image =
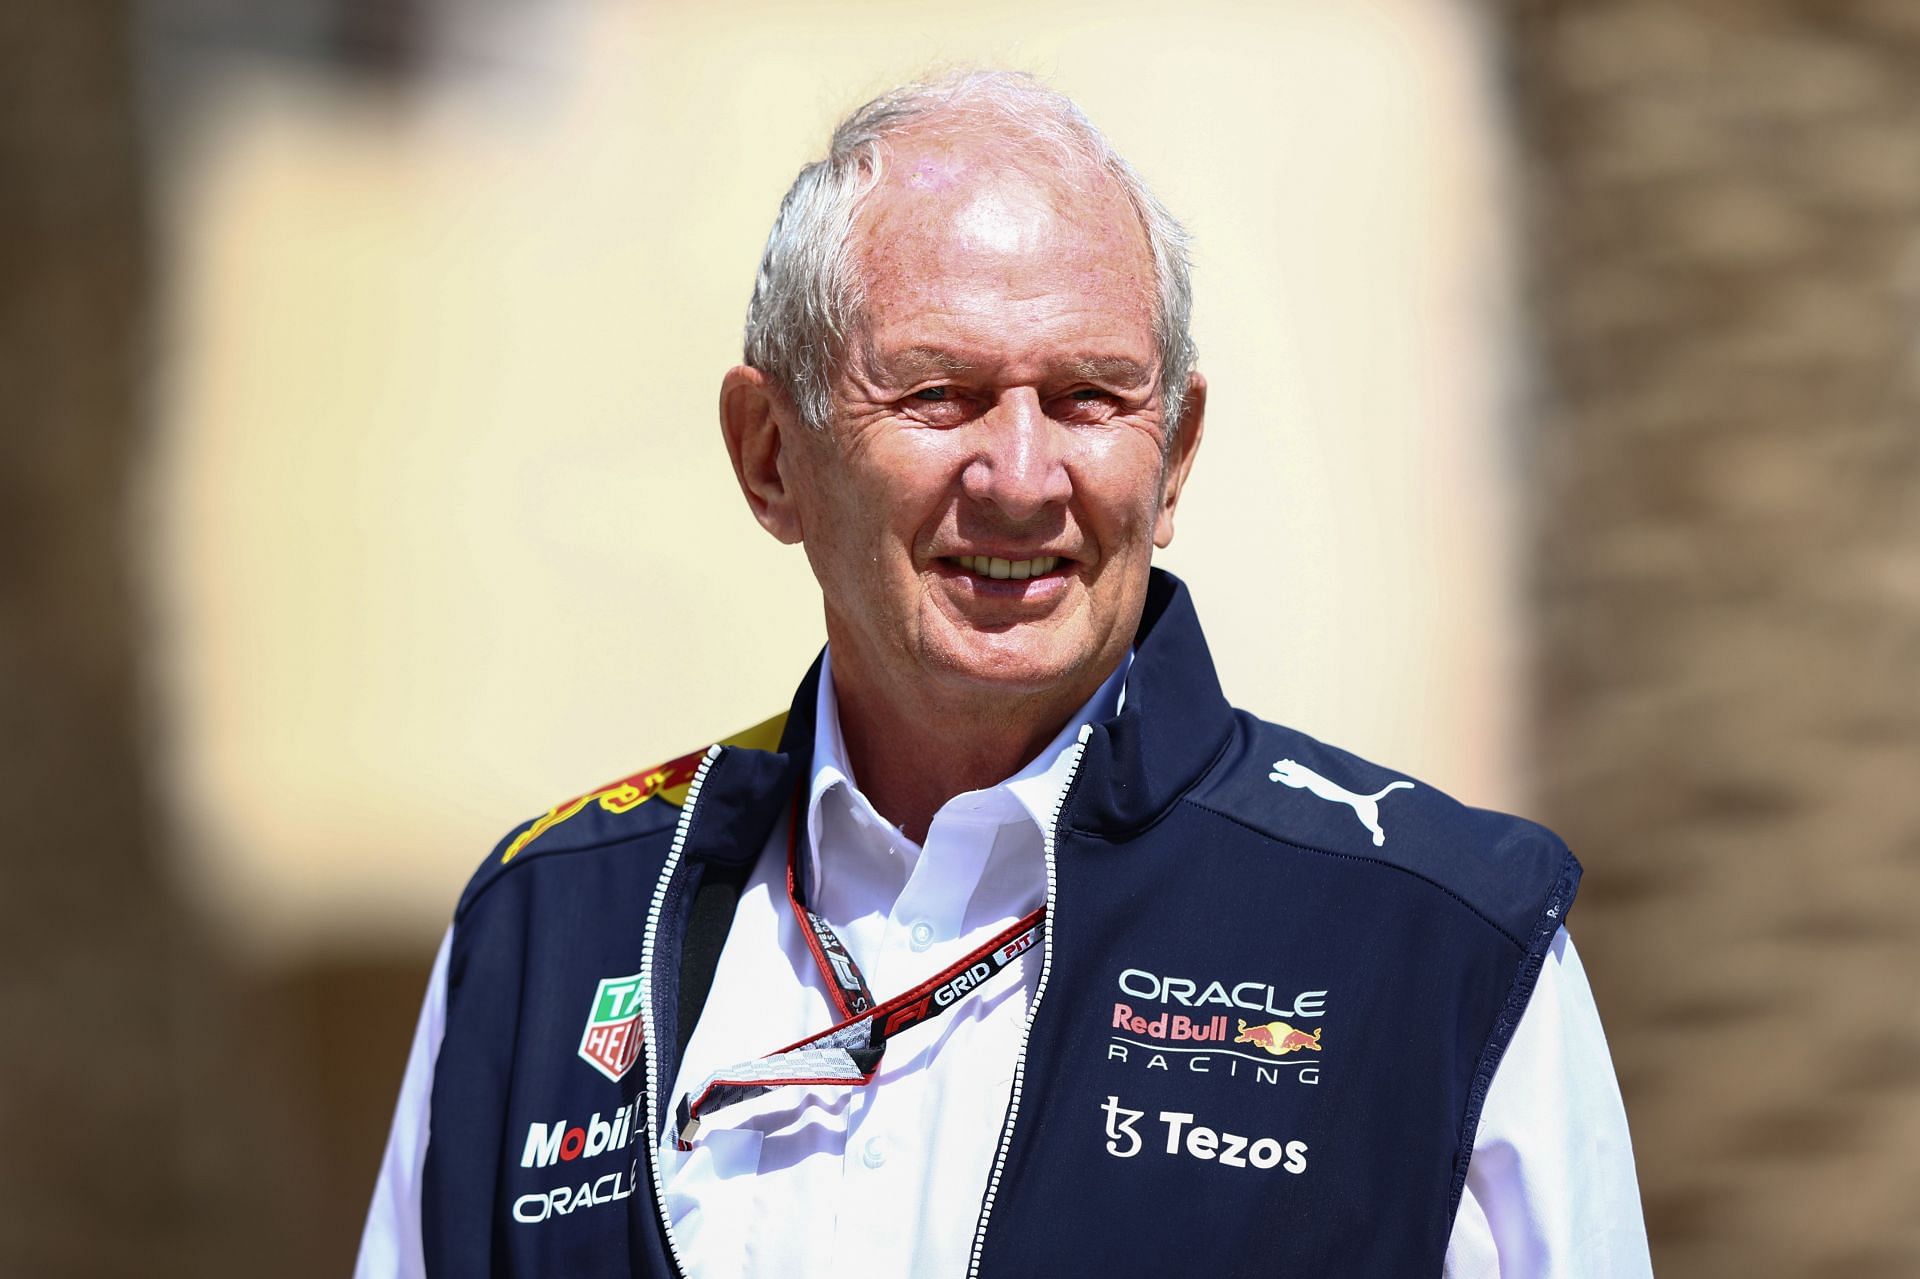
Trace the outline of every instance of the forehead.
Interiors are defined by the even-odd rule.
[[[1151,253],[1138,213],[1117,182],[1088,164],[998,145],[1004,139],[967,137],[899,140],[890,148],[880,182],[858,210],[850,246],[864,293],[862,316],[868,338],[881,342],[931,329],[991,329],[994,337],[1092,341],[1136,347],[1151,335],[1158,296]],[[1086,350],[1067,353],[1079,357],[1118,353]]]

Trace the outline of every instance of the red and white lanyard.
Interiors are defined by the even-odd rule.
[[[876,1003],[860,969],[833,928],[805,905],[798,867],[798,836],[802,815],[797,795],[788,847],[788,896],[803,936],[821,972],[839,1019],[833,1026],[762,1057],[730,1066],[711,1075],[697,1093],[681,1096],[676,1108],[676,1148],[689,1151],[704,1116],[784,1085],[862,1085],[871,1082],[880,1065],[889,1039],[913,1026],[937,1018],[994,977],[1043,937],[1045,906],[1025,916],[976,949],[907,991]]]

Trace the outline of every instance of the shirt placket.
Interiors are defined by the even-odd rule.
[[[858,1265],[877,1273],[909,1273],[920,1224],[918,1218],[929,1159],[938,1155],[925,1149],[937,1127],[926,1111],[932,1061],[919,1062],[897,1050],[889,1053],[877,1080],[851,1112],[842,1172],[843,1200],[835,1251],[842,1266]],[[871,957],[859,957],[874,992],[882,1000],[963,957],[969,943],[962,931],[972,899],[1012,802],[1005,794],[968,794],[955,799],[936,816],[905,885],[894,902]],[[934,1023],[927,1031],[937,1035],[943,1023]]]

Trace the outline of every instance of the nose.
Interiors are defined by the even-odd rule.
[[[1064,505],[1072,494],[1072,482],[1066,463],[1070,437],[1068,427],[1047,417],[1036,391],[1029,387],[1017,387],[1003,393],[991,409],[974,423],[975,452],[963,472],[963,489],[970,500],[995,506],[1013,521],[1030,519],[1053,505]]]

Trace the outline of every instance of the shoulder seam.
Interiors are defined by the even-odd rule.
[[[1296,849],[1338,859],[1376,866],[1401,873],[1428,885],[1453,900],[1523,953],[1528,949],[1521,940],[1472,903],[1450,888],[1429,876],[1397,863],[1378,858],[1320,847],[1282,836],[1254,825],[1242,818],[1196,799],[1185,798],[1184,802],[1263,837]]]
[[[664,832],[670,836],[678,821],[657,831],[649,832],[624,832],[589,844],[574,846],[552,846],[538,850],[529,849],[511,862],[494,866],[485,883],[459,902],[453,918],[456,923],[466,915],[470,909],[496,885],[508,877],[514,868],[558,856],[595,852],[621,844],[636,842]]]

